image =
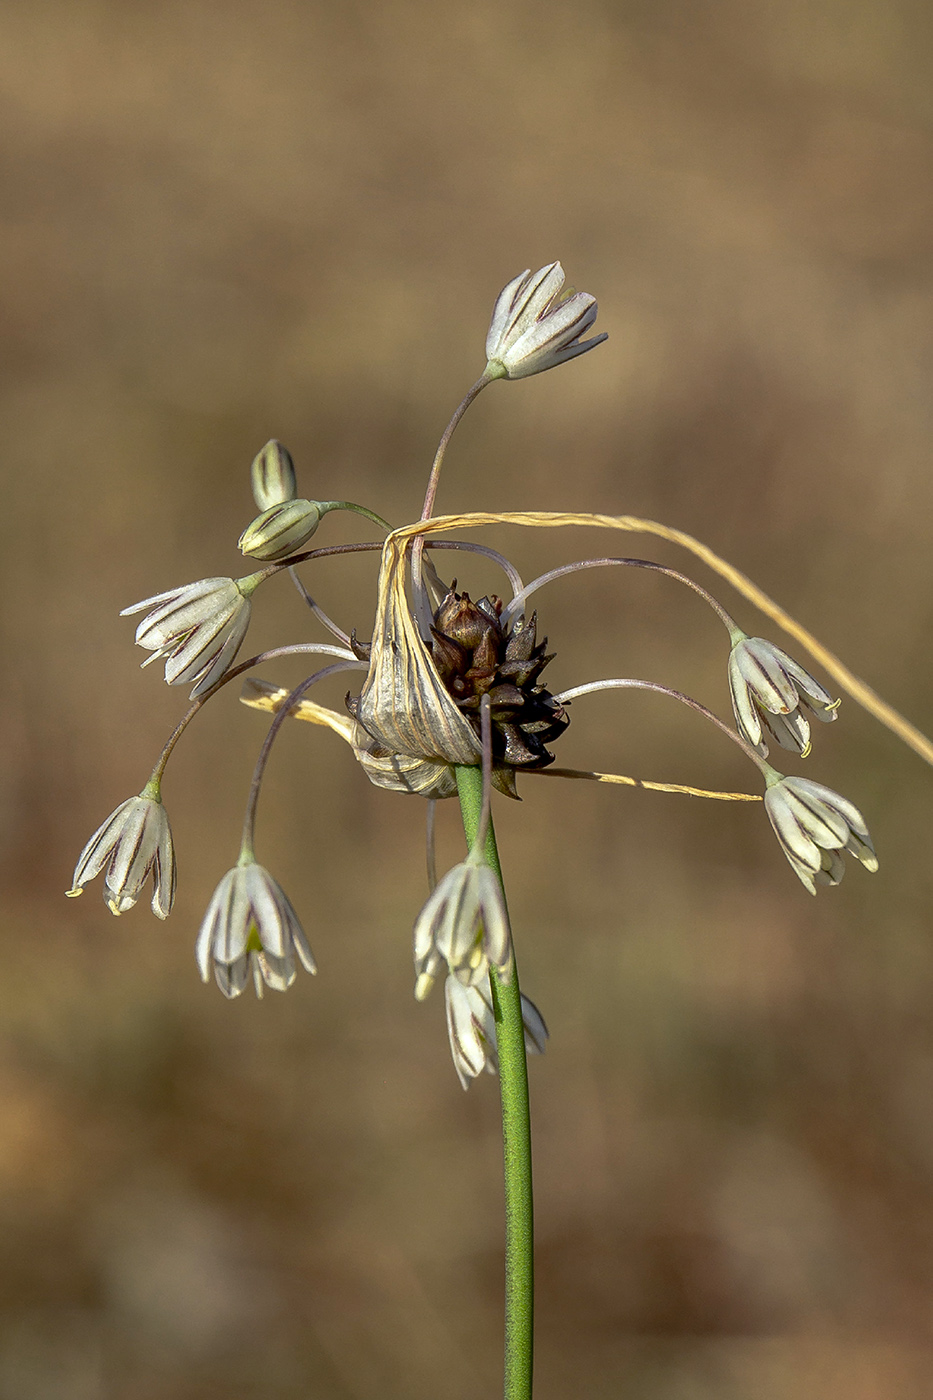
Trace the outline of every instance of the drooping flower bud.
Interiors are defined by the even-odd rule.
[[[451,974],[468,986],[487,977],[490,962],[508,980],[512,949],[508,915],[500,881],[478,853],[472,851],[465,860],[446,873],[428,899],[414,926],[414,957],[416,973],[416,998],[421,1001],[427,996],[442,963],[446,963]]]
[[[263,983],[275,990],[286,990],[296,978],[296,957],[310,974],[316,972],[316,965],[297,916],[284,891],[264,867],[253,861],[235,866],[222,878],[213,895],[201,925],[196,944],[196,956],[203,980],[207,981],[211,972],[224,995],[229,998],[239,996],[252,974],[257,995],[262,997]]]
[[[297,493],[296,473],[291,455],[281,443],[272,438],[258,453],[251,464],[251,481],[254,498],[259,511],[265,511],[271,507],[294,499]]]
[[[764,801],[768,817],[789,862],[803,884],[815,895],[817,884],[834,886],[839,884],[845,870],[840,852],[844,850],[855,857],[868,871],[878,870],[878,861],[864,817],[852,803],[827,787],[802,777],[780,775],[772,771]]]
[[[784,748],[806,757],[810,749],[810,726],[807,716],[811,715],[825,723],[835,721],[839,704],[815,678],[780,648],[765,639],[750,637],[742,633],[734,643],[728,663],[728,679],[738,730],[763,758],[768,756],[768,748],[763,736],[765,730]]]
[[[239,538],[238,547],[244,555],[265,562],[276,562],[296,552],[316,531],[323,514],[320,503],[298,498],[273,505],[262,512],[247,528]]]
[[[78,859],[69,896],[74,897],[82,893],[84,885],[104,870],[104,899],[113,914],[118,915],[133,907],[139,898],[147,877],[152,873],[153,887],[151,906],[158,918],[166,919],[171,911],[175,893],[175,859],[170,825],[156,785],[152,784],[141,793],[122,803],[98,829],[90,839]]]

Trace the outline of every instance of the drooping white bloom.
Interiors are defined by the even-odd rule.
[[[465,985],[452,974],[447,977],[445,985],[445,1003],[449,1038],[453,1062],[462,1086],[466,1091],[470,1081],[484,1071],[495,1074],[498,1070],[498,1055],[494,1014],[488,987],[488,979],[477,985]],[[525,995],[521,994],[525,1047],[529,1053],[544,1053],[549,1032],[539,1011]]]
[[[202,979],[208,981],[212,969],[219,988],[229,998],[238,996],[244,989],[252,972],[257,995],[262,996],[263,983],[277,990],[286,990],[296,978],[296,956],[308,973],[316,973],[316,965],[296,914],[283,890],[266,869],[255,862],[233,867],[221,880],[212,897],[199,930],[196,946],[196,956]]]
[[[303,499],[293,499],[269,507],[252,522],[239,538],[238,547],[243,554],[261,561],[275,562],[296,552],[316,531],[323,515],[319,503]]]
[[[113,914],[121,914],[134,907],[151,872],[153,881],[152,910],[161,920],[168,917],[174,900],[176,879],[174,849],[168,818],[160,799],[145,792],[121,804],[98,829],[90,839],[78,859],[68,896],[76,897],[82,893],[84,886],[106,868],[104,880],[104,899]]]
[[[251,464],[251,485],[257,508],[264,512],[271,507],[294,499],[297,493],[296,473],[291,455],[281,443],[272,438],[258,453]]]
[[[514,379],[539,373],[585,352],[609,337],[603,333],[584,342],[580,339],[596,321],[597,301],[591,294],[576,292],[561,298],[560,294],[564,281],[564,272],[559,262],[555,262],[532,274],[528,269],[507,284],[497,299],[486,340],[487,374]]]
[[[763,738],[763,728],[782,747],[806,757],[810,747],[810,726],[804,710],[824,723],[836,720],[839,701],[833,699],[820,683],[781,649],[765,639],[745,636],[733,645],[728,664],[728,677],[734,713],[739,731],[762,757],[767,757],[768,748]]]
[[[792,776],[780,778],[769,785],[764,800],[767,814],[789,862],[804,885],[815,895],[817,885],[838,885],[844,873],[844,864],[840,852],[844,850],[859,860],[866,869],[873,872],[878,869],[878,862],[867,826],[861,813],[854,805],[827,787],[802,777]]]
[[[415,997],[421,1001],[428,995],[439,970],[445,963],[454,977],[465,985],[473,985],[487,975],[489,962],[503,973],[510,968],[512,951],[508,914],[499,880],[478,853],[471,852],[465,860],[449,871],[440,881],[417,918],[414,928],[414,957],[416,973]]]
[[[154,596],[122,610],[121,616],[128,616],[148,608],[152,609],[136,628],[135,644],[154,653],[142,665],[165,660],[165,683],[172,685],[196,682],[190,696],[195,699],[209,689],[232,664],[248,629],[251,610],[250,596],[261,579],[257,574],[243,579],[209,578]]]

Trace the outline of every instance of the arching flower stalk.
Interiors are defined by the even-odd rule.
[[[655,521],[624,515],[487,510],[437,516],[434,511],[442,466],[453,432],[479,394],[493,382],[521,379],[559,366],[597,347],[606,335],[583,338],[596,321],[596,299],[584,292],[561,297],[563,269],[554,263],[509,281],[495,304],[486,343],[486,368],[453,413],[433,459],[419,519],[394,530],[372,510],[352,502],[299,496],[294,462],[280,442],[268,442],[251,463],[250,480],[258,515],[239,535],[240,552],[266,566],[245,578],[213,577],[159,594],[125,611],[150,610],[136,631],[136,642],[164,664],[168,684],[193,684],[192,705],[165,746],[142,793],[123,803],[91,838],[78,860],[70,895],[104,872],[105,898],[115,914],[132,907],[151,873],[154,911],[165,918],[174,894],[174,854],[160,787],[169,757],[192,718],[236,676],[245,676],[243,703],[274,714],[249,793],[239,860],[218,884],[197,938],[197,960],[205,981],[212,972],[225,996],[236,997],[248,983],[284,991],[295,979],[298,963],[311,973],[316,967],[297,915],[280,885],[253,855],[256,806],[274,740],[288,717],[328,728],[346,742],[370,782],[395,793],[426,798],[431,834],[436,801],[458,795],[467,836],[467,856],[435,885],[414,925],[415,995],[422,1000],[442,974],[453,1067],[465,1088],[482,1071],[500,1072],[507,1165],[507,1300],[506,1396],[530,1397],[531,1320],[530,1145],[525,1051],[543,1051],[547,1034],[541,1014],[521,992],[491,813],[492,790],[513,798],[527,778],[549,775],[729,801],[761,802],[790,866],[809,890],[840,882],[845,850],[872,872],[878,863],[863,815],[849,800],[808,779],[780,774],[767,763],[766,735],[801,759],[810,754],[810,720],[835,721],[838,704],[824,684],[774,642],[746,632],[700,582],[650,559],[599,555],[554,568],[525,585],[516,566],[496,550],[460,537],[463,532],[502,525],[543,531],[577,527],[660,538],[691,555],[779,628],[839,687],[932,764],[933,744],[746,576],[693,536]],[[702,596],[724,629],[721,691],[730,693],[736,728],[694,698],[647,680],[629,677],[582,681],[552,693],[543,675],[553,660],[527,602],[539,589],[597,567],[650,570]],[[752,793],[690,787],[668,780],[556,767],[552,750],[571,721],[570,704],[596,690],[635,688],[676,699],[717,726],[752,763],[760,788]],[[258,587],[287,570],[330,641],[288,645],[235,666]],[[375,621],[368,641],[329,617],[308,590],[310,566],[315,565],[314,595],[325,585],[327,557],[375,551],[381,554],[375,589]],[[380,539],[304,550],[328,514],[339,510],[360,514],[383,532]],[[277,655],[321,652],[334,660],[291,689],[249,673]],[[490,568],[490,591],[475,601],[458,587],[449,556],[467,550]],[[339,671],[364,671],[358,691],[334,709],[309,698],[310,687]],[[600,654],[612,643],[602,631]]]

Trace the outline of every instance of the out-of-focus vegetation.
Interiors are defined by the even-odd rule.
[[[302,494],[361,500],[397,523],[416,516],[436,437],[478,370],[492,299],[515,272],[560,256],[573,283],[598,295],[608,345],[549,376],[490,388],[458,430],[441,484],[440,509],[584,509],[652,515],[700,536],[748,572],[926,730],[933,726],[931,380],[933,369],[933,18],[917,0],[510,3],[121,3],[12,0],[0,13],[2,458],[5,653],[1,801],[5,896],[0,1027],[0,1399],[20,1400],[471,1400],[500,1388],[501,1217],[497,1089],[486,1078],[463,1096],[449,1062],[440,996],[422,1008],[411,999],[410,924],[424,896],[422,805],[372,789],[336,738],[295,724],[282,734],[261,803],[257,853],[290,892],[321,966],[285,995],[228,1003],[196,980],[193,934],[216,880],[235,858],[241,809],[264,721],[224,694],[177,749],[164,786],[180,854],[180,898],[166,926],[141,907],[115,922],[92,886],[78,904],[62,899],[79,847],[112,806],[140,787],[185,698],[138,665],[121,607],[179,582],[240,570],[234,542],[252,514],[248,462],[273,434],[294,452]],[[532,1064],[538,1203],[540,1400],[581,1392],[593,1400],[909,1400],[929,1394],[933,1313],[933,774],[849,702],[802,770],[856,800],[868,817],[882,865],[810,900],[783,859],[760,809],[530,779],[498,818],[524,982],[552,1026],[549,1056]],[[663,578],[613,570],[556,584],[537,599],[555,687],[615,674],[641,675],[685,689],[727,714],[724,635],[700,602]],[[559,761],[708,786],[741,787],[751,774],[720,736],[663,699],[614,694],[577,701]],[[369,557],[317,565],[307,582],[328,612],[364,635],[372,617],[374,562]],[[597,537],[488,534],[527,574],[608,547]],[[259,595],[251,640],[267,645],[319,634],[286,582]],[[481,593],[499,580],[458,556],[460,581]],[[442,861],[461,850],[453,809],[441,812]],[[329,516],[320,542],[353,537],[355,525]]]

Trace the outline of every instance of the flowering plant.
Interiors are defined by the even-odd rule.
[[[456,410],[435,452],[420,519],[396,528],[355,502],[299,498],[294,463],[279,442],[267,443],[252,463],[251,480],[258,516],[241,532],[239,550],[265,567],[243,578],[210,578],[164,592],[124,611],[145,611],[135,642],[164,663],[167,683],[193,685],[190,708],[168,740],[141,794],[122,803],[92,836],[78,860],[70,895],[103,872],[104,898],[114,915],[133,907],[151,873],[155,914],[167,917],[174,894],[174,849],[160,790],[168,760],[191,719],[232,679],[244,676],[243,703],[273,713],[248,796],[238,860],[216,887],[196,941],[200,974],[234,999],[249,985],[283,991],[315,963],[297,914],[281,887],[254,855],[256,811],[262,780],[276,736],[289,717],[327,727],[344,740],[372,784],[425,800],[431,891],[414,924],[415,996],[422,1001],[443,974],[450,1049],[463,1088],[484,1071],[500,1075],[506,1160],[507,1242],[506,1395],[531,1395],[531,1173],[526,1051],[543,1052],[548,1034],[541,1013],[521,991],[492,818],[492,792],[515,798],[519,779],[545,775],[594,780],[710,799],[761,803],[792,868],[809,891],[841,881],[845,851],[870,872],[879,867],[865,819],[852,802],[808,778],[784,775],[769,764],[765,733],[800,759],[810,754],[810,718],[835,721],[839,699],[775,643],[744,632],[718,600],[692,578],[649,559],[601,555],[558,567],[525,584],[514,564],[494,549],[460,537],[463,531],[502,524],[541,530],[575,526],[654,536],[683,547],[793,638],[839,686],[932,763],[933,745],[744,575],[690,535],[651,520],[598,514],[482,511],[440,517],[433,512],[441,469],[453,431],[471,403],[491,383],[547,371],[600,345],[606,335],[582,339],[597,319],[596,299],[584,292],[561,296],[563,270],[555,263],[511,280],[496,301],[486,344],[487,366]],[[545,586],[580,569],[625,567],[656,571],[702,596],[730,636],[724,667],[732,698],[736,728],[683,692],[632,676],[596,679],[552,692],[543,676],[552,659],[528,601]],[[762,779],[764,794],[711,790],[602,772],[556,768],[553,748],[570,723],[570,704],[597,690],[635,688],[666,696],[699,712],[738,746]],[[323,613],[296,570],[336,554],[373,551],[380,553],[374,628],[367,642]],[[286,570],[330,639],[286,645],[236,664],[258,587]],[[437,880],[432,840],[436,802],[458,796],[469,849],[465,859]],[[502,574],[507,598],[493,591],[475,601],[442,573],[441,560],[452,551],[474,552]],[[380,528],[380,540],[304,549],[326,513],[352,511]],[[292,690],[247,674],[266,661],[297,653],[328,659]],[[359,671],[360,684],[342,712],[317,704],[306,692],[331,674]]]

